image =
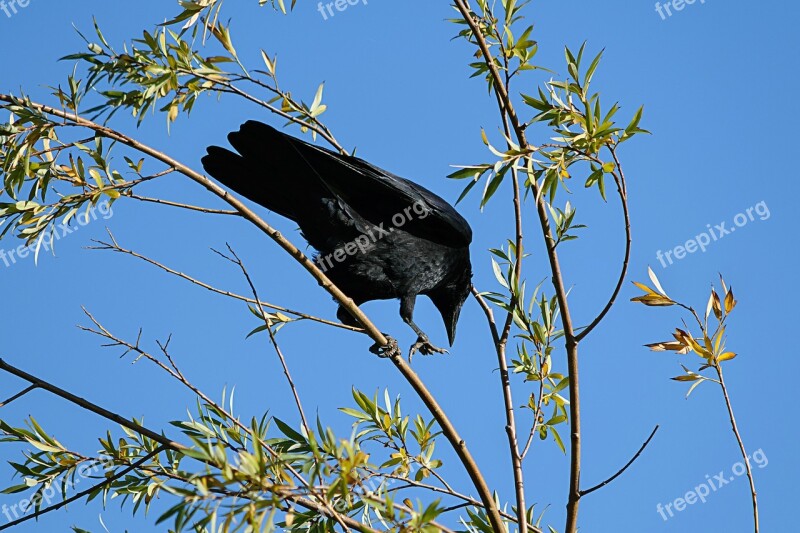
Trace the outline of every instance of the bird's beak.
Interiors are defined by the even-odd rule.
[[[458,306],[450,313],[446,316],[445,321],[445,326],[446,326],[449,344],[452,348],[456,335],[456,328],[459,318],[460,314],[461,306]]]

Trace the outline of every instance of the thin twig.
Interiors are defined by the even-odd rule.
[[[212,82],[218,85],[216,91],[237,95],[242,97],[249,101],[265,108],[271,112],[303,127],[310,129],[322,137],[334,147],[342,154],[348,154],[344,149],[327,129],[321,127],[318,123],[312,124],[305,122],[258,98],[253,96],[231,83],[225,82],[202,75],[192,71],[187,71],[193,75]]]
[[[473,284],[471,287],[471,292],[486,316],[489,327],[495,344],[499,343],[500,339],[495,320],[493,311],[481,294]]]
[[[84,409],[122,426],[170,448],[179,451],[186,451],[186,446],[171,440],[161,434],[151,430],[86,400],[11,365],[0,358],[0,370],[16,376],[32,384]]]
[[[754,533],[759,533],[759,515],[757,499],[757,494],[755,486],[754,478],[748,455],[742,438],[737,425],[732,406],[723,375],[721,365],[716,360],[714,366],[719,378],[719,382],[725,401],[732,429],[741,453],[745,466],[750,488],[753,511],[754,529]]]
[[[22,391],[14,395],[2,402],[0,402],[0,408],[6,406],[16,400],[24,396],[30,392],[38,388],[37,385],[31,385]]]
[[[626,278],[631,255],[632,241],[631,224],[628,203],[626,181],[621,165],[616,153],[616,149],[613,146],[609,148],[616,165],[616,170],[613,174],[622,206],[625,229],[625,251],[620,274],[618,280],[613,292],[606,305],[598,316],[585,328],[580,333],[576,335],[576,341],[579,342],[589,334],[604,318],[614,305]]]
[[[199,398],[225,416],[240,429],[252,435],[253,439],[258,441],[274,458],[280,460],[280,454],[276,451],[271,446],[256,435],[237,418],[216,403],[187,379],[180,370],[168,352],[167,348],[169,340],[163,345],[159,342],[159,347],[167,359],[172,368],[167,367],[164,363],[140,347],[138,338],[136,344],[132,344],[114,335],[108,330],[89,312],[84,307],[83,311],[99,330],[95,330],[79,326],[83,330],[103,337],[113,342],[113,346],[121,346],[136,353],[155,364],[194,393]],[[332,517],[343,526],[345,530],[350,530],[335,510],[328,502],[324,490],[314,496],[317,496]],[[313,489],[310,483],[291,465],[286,465],[287,468],[303,486],[313,493]],[[307,433],[309,427],[305,426]]]
[[[241,270],[250,288],[259,309],[259,312],[264,322],[272,345],[279,359],[281,366],[294,398],[295,403],[301,419],[302,424],[306,432],[306,435],[310,435],[311,431],[307,421],[300,397],[290,372],[282,351],[276,340],[275,335],[272,329],[273,325],[270,321],[260,302],[257,290],[245,266],[232,247],[228,243],[227,247],[233,258],[221,255],[238,266]]]
[[[498,339],[496,333],[497,327],[491,314],[487,314],[495,341],[495,348],[497,359],[506,420],[505,430],[507,435],[509,452],[513,471],[518,518],[519,533],[527,533],[527,508],[525,496],[524,475],[521,455],[518,442],[512,390],[506,355],[507,345],[513,323],[513,318],[518,296],[515,291],[511,290],[510,310],[506,315],[504,326]],[[523,236],[523,226],[521,196],[517,166],[513,164],[511,169],[515,228],[515,250],[514,279],[518,281],[522,274],[522,263],[524,255]],[[493,73],[495,94],[501,113],[503,126],[509,149],[511,149],[511,131],[508,119],[515,113],[508,97],[511,82],[506,63],[505,80],[501,79],[495,67]],[[483,53],[486,64],[494,66],[494,62],[482,34],[477,32],[476,37]],[[471,17],[465,17],[473,24]],[[505,53],[501,54],[505,60]],[[522,130],[516,130],[518,134]],[[473,293],[477,294],[473,287]],[[516,120],[515,115],[512,120]]]
[[[538,415],[534,412],[534,421],[526,441],[526,443],[521,453],[521,457],[524,459],[527,455],[533,442],[534,437],[537,429],[538,429],[537,417]]]
[[[93,137],[83,139],[63,144],[55,147],[51,147],[46,149],[40,150],[30,154],[30,158],[40,157],[46,154],[51,154],[55,153],[57,154],[63,150],[72,148],[79,144],[85,144],[95,139]]]
[[[223,210],[208,208],[186,204],[155,198],[140,196],[128,191],[122,195],[140,201],[175,207],[210,214],[215,214],[235,216],[241,216],[240,212],[233,210]]]
[[[127,187],[131,187],[153,180],[170,174],[177,171],[177,169],[173,167],[169,167],[163,170],[147,176],[143,176],[138,179],[123,184]]]
[[[654,437],[659,428],[657,424],[650,435],[633,457],[615,474],[601,483],[589,489],[581,491],[581,495],[584,496],[589,494],[609,484],[626,471],[638,458]]]
[[[366,493],[362,498],[364,500],[371,501],[376,504],[385,505],[388,503],[394,508],[402,511],[410,515],[413,515],[414,511],[411,507],[391,501],[388,502],[385,500],[377,498]],[[435,528],[435,531],[443,533],[455,533],[455,531],[435,521],[432,520],[427,523]],[[447,512],[446,510],[441,513]]]
[[[265,307],[277,311],[293,315],[300,318],[355,332],[363,333],[363,329],[328,320],[294,310],[281,306],[267,302],[257,302],[254,299],[231,292],[219,289],[181,272],[175,270],[146,256],[140,254],[134,251],[123,248],[120,246],[111,232],[107,230],[112,243],[107,243],[103,241],[93,240],[98,246],[87,248],[97,250],[109,250],[134,257],[152,265],[170,274],[190,282],[214,293],[251,304],[259,303]]]
[[[486,316],[494,342],[499,365],[506,418],[506,429],[511,455],[512,464],[514,471],[515,486],[518,509],[523,509],[526,514],[522,461],[531,441],[530,437],[524,451],[521,453],[518,446],[514,413],[513,399],[505,352],[506,344],[499,336],[493,312],[483,297],[473,285],[472,292]],[[527,522],[524,513],[517,516],[518,521]],[[520,533],[527,530],[527,524],[520,524]]]
[[[544,381],[543,377],[539,381],[539,386],[536,409],[534,413],[534,419],[525,445],[521,453],[521,458],[524,460],[528,453],[532,444],[537,430],[540,426],[539,417],[542,410],[544,395]],[[537,352],[537,356],[539,363],[540,370],[544,365],[543,357],[541,352]]]
[[[510,305],[511,311],[507,312],[506,319],[500,341],[497,347],[498,366],[503,395],[506,418],[506,430],[511,461],[513,470],[518,517],[519,533],[527,533],[527,508],[525,495],[524,474],[522,466],[522,459],[517,438],[517,433],[513,397],[506,353],[508,340],[513,323],[514,309],[518,304],[518,294],[512,290]],[[512,177],[513,199],[515,218],[515,251],[514,280],[518,283],[522,274],[522,263],[524,255],[523,247],[523,226],[519,180],[517,168],[515,164],[511,168]],[[506,135],[510,140],[511,134],[508,123],[508,117],[503,115],[503,124]],[[506,75],[506,88],[510,79]],[[509,150],[511,145],[509,140]]]
[[[682,308],[686,310],[691,314],[698,324],[701,330],[705,335],[706,331],[706,326],[704,322],[700,318],[696,310],[692,307],[679,302],[675,302],[675,304]],[[685,326],[685,320],[684,323]]]

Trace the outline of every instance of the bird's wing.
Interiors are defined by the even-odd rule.
[[[347,172],[335,173],[324,177],[325,181],[349,204],[353,206],[365,218],[373,222],[384,222],[387,227],[395,227],[401,224],[403,230],[415,236],[450,246],[467,247],[472,241],[472,231],[466,220],[446,201],[439,196],[418,184],[395,175],[359,158],[344,156],[331,152],[331,156],[336,158]]]
[[[342,155],[306,142],[278,131],[268,125],[254,121],[247,121],[239,131],[228,136],[232,144],[245,158],[262,157],[266,168],[273,169],[287,176],[305,174],[300,167],[305,166],[308,173],[313,173],[323,185],[349,206],[364,219],[376,225],[383,224],[385,229],[398,227],[415,236],[453,247],[467,247],[472,241],[472,231],[466,220],[445,200],[420,185],[394,175],[359,158]]]

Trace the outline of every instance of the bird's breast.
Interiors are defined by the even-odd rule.
[[[399,298],[405,296],[425,293],[437,287],[452,275],[452,268],[463,268],[464,250],[444,246],[437,243],[416,237],[400,230],[395,230],[380,236],[366,234],[348,242],[341,242],[327,250],[320,252],[316,263],[322,262],[328,269],[323,269],[335,284],[356,301]]]

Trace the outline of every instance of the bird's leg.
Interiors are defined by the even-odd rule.
[[[384,335],[387,339],[388,343],[382,346],[376,343],[369,348],[370,352],[383,358],[391,358],[401,356],[401,351],[396,340],[384,333]],[[337,312],[337,317],[343,324],[355,327],[363,327],[346,309],[340,306]]]
[[[413,312],[415,304],[415,296],[401,298],[400,316],[414,331],[418,336],[417,341],[410,347],[409,354],[409,363],[414,355],[418,350],[423,355],[431,355],[435,353],[443,354],[448,352],[446,349],[438,348],[431,343],[428,337],[413,321]]]
[[[369,349],[370,352],[382,358],[392,358],[401,356],[402,353],[396,340],[390,336],[384,333],[384,335],[388,342],[386,345],[381,345],[377,343],[373,344]]]

